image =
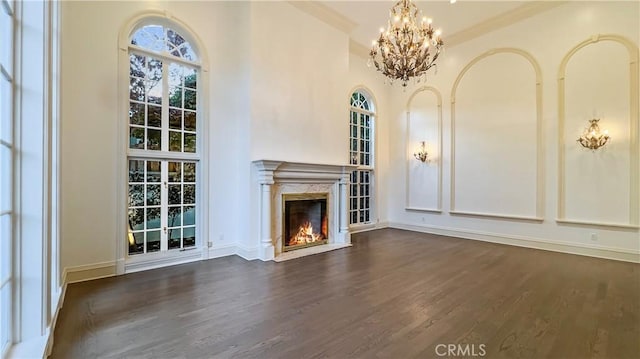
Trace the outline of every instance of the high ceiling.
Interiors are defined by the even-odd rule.
[[[448,33],[450,35],[508,11],[523,5],[526,1],[486,1],[460,0],[452,5],[447,1],[414,1],[424,15],[433,19],[434,28],[442,28],[445,44]],[[379,28],[386,25],[390,9],[396,1],[363,1],[323,1],[322,3],[328,7],[346,17],[358,25],[351,34],[351,38],[364,46],[369,47],[378,34]]]

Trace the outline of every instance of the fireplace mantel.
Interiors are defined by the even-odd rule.
[[[293,252],[304,253],[305,249],[288,252],[286,256],[280,251],[282,236],[281,220],[282,210],[281,194],[292,193],[307,193],[328,192],[330,203],[330,236],[328,244],[317,246],[314,250],[309,252],[317,253],[324,250],[330,250],[343,246],[350,246],[350,239],[347,214],[347,194],[350,176],[351,172],[356,169],[355,165],[302,163],[270,160],[258,160],[253,162],[257,172],[257,184],[260,188],[260,244],[258,256],[260,260],[276,260],[291,257]]]

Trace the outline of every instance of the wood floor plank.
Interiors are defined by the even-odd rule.
[[[640,358],[640,265],[390,229],[355,234],[352,247],[279,263],[244,260],[234,256],[69,285],[54,334],[53,358],[433,358],[439,345],[457,344],[474,346],[476,353],[482,343],[488,358]]]

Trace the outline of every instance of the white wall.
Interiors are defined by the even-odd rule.
[[[349,40],[346,34],[285,2],[256,2],[251,4],[251,97],[249,105],[251,109],[252,160],[267,159],[334,164],[346,164],[348,157],[348,123],[345,119],[345,103],[349,89],[346,79],[349,71]]]
[[[405,210],[407,190],[412,198],[422,201],[433,186],[425,186],[422,193],[412,185],[407,187],[405,163],[409,157],[405,136],[406,124],[405,115],[407,100],[419,86],[413,86],[405,92],[396,89],[393,93],[393,117],[390,138],[389,220],[392,226],[514,244],[633,260],[639,260],[640,237],[636,229],[605,226],[556,224],[558,201],[558,69],[562,59],[574,46],[596,34],[620,34],[638,45],[640,30],[638,20],[639,6],[638,2],[569,2],[510,26],[447,49],[436,75],[431,74],[428,83],[441,91],[444,97],[443,214]],[[627,51],[620,44],[598,44],[592,49],[587,47],[570,61],[567,72],[566,168],[567,196],[567,214],[589,222],[628,223],[630,189],[629,176],[629,64]],[[451,215],[451,166],[452,152],[451,93],[455,79],[473,59],[491,49],[504,47],[523,50],[531,54],[540,65],[542,74],[543,163],[541,179],[536,178],[535,151],[535,81],[531,65],[511,54],[498,54],[487,57],[475,64],[461,80],[455,100],[455,199],[456,210],[494,214],[503,210],[507,216],[535,217],[536,186],[542,179],[542,214],[544,221],[508,219],[470,215]],[[595,112],[607,126],[614,141],[603,150],[593,153],[581,150],[575,141]],[[430,131],[435,131],[434,122],[430,121]],[[594,233],[598,240],[590,240]]]

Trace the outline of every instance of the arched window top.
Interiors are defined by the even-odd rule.
[[[366,95],[358,91],[357,91],[352,94],[350,101],[351,107],[367,110],[365,111],[373,111],[373,107],[371,103],[371,102]]]
[[[194,62],[198,60],[197,56],[190,43],[182,36],[177,32],[171,28],[160,25],[148,25],[140,28],[133,33],[130,44],[158,53],[177,57],[189,61]]]

